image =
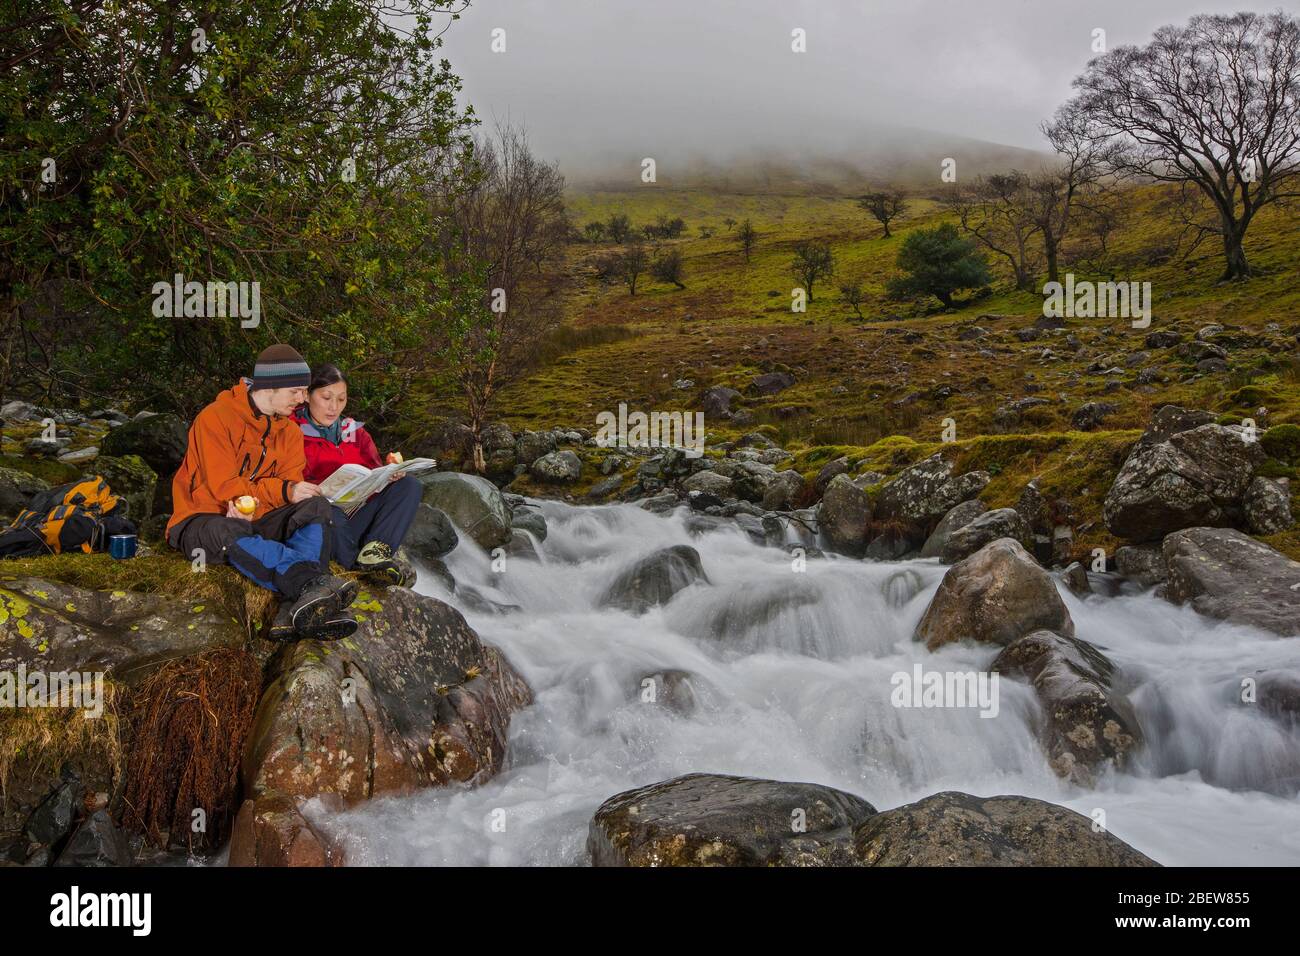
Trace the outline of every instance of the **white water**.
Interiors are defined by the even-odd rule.
[[[1103,648],[1119,669],[1148,741],[1139,765],[1087,791],[1052,774],[1032,728],[1039,704],[1028,686],[1002,679],[998,716],[984,719],[972,708],[908,709],[891,706],[891,676],[920,662],[927,670],[984,670],[998,649],[951,645],[932,655],[910,637],[946,569],[931,561],[891,563],[809,559],[805,573],[794,572],[789,554],[755,545],[736,529],[690,537],[681,511],[664,519],[630,505],[577,508],[548,501],[541,504],[550,528],[541,564],[511,557],[503,573],[493,573],[488,557],[465,538],[447,562],[456,579],[522,611],[503,615],[464,612],[483,639],[500,647],[533,687],[537,701],[511,720],[510,766],[486,785],[377,800],[340,815],[309,804],[308,814],[345,846],[350,863],[414,865],[582,864],[589,819],[602,801],[624,790],[699,770],[825,784],[858,794],[883,810],[950,788],[980,795],[1017,794],[1045,799],[1090,815],[1101,809],[1107,829],[1164,865],[1297,865],[1300,861],[1300,738],[1236,698],[1241,677],[1266,669],[1300,670],[1300,641],[1212,622],[1146,594],[1080,600],[1062,590],[1080,637]],[[680,542],[697,547],[712,585],[693,586],[641,617],[593,606],[617,572],[651,551]],[[691,717],[639,700],[640,678],[668,668],[690,671],[699,706]],[[782,610],[743,630],[738,623],[745,612],[780,594]],[[422,572],[419,589],[466,609]]]

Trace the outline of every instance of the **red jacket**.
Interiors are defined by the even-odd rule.
[[[342,424],[344,439],[338,446],[321,436],[317,429],[310,421],[305,411],[299,410],[294,417],[302,433],[306,462],[304,477],[306,481],[317,484],[329,477],[342,465],[348,463],[360,464],[368,468],[380,467],[382,463],[375,443],[361,423],[349,418],[344,418]]]

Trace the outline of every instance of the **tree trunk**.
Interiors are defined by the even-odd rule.
[[[1047,282],[1059,282],[1058,249],[1056,239],[1048,232],[1044,233],[1045,252],[1047,267]]]
[[[889,220],[883,220],[882,222],[884,229],[882,238],[891,238],[891,233],[889,227]]]
[[[1245,253],[1243,244],[1244,230],[1238,226],[1225,224],[1223,235],[1224,249],[1226,264],[1223,280],[1240,280],[1251,278],[1251,269]]]

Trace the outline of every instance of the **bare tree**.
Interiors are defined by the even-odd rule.
[[[795,254],[791,264],[792,273],[806,291],[809,301],[813,301],[813,290],[816,282],[833,276],[835,268],[834,257],[828,244],[813,240],[799,242],[795,246]]]
[[[1038,237],[1042,230],[1032,211],[1034,203],[1033,177],[1020,171],[977,178],[971,186],[957,188],[947,195],[946,203],[956,215],[963,230],[967,231],[992,253],[1005,259],[1011,267],[1017,289],[1031,291],[1041,263],[1038,247]]]
[[[466,403],[473,443],[473,463],[478,472],[486,469],[481,437],[498,391],[528,368],[538,341],[561,320],[555,288],[562,267],[565,243],[571,229],[564,207],[565,180],[556,167],[539,159],[531,151],[524,130],[503,124],[474,144],[476,177],[472,185],[450,202],[461,260],[479,268],[482,297],[465,320],[466,326],[450,345],[453,374]]]
[[[739,226],[736,236],[745,258],[746,263],[748,263],[753,249],[757,242],[758,234],[754,228],[750,219],[746,218]]]
[[[900,217],[907,211],[907,201],[901,190],[893,189],[892,190],[871,192],[859,197],[857,201],[858,205],[872,215],[883,227],[882,239],[891,237],[890,224],[893,220]]]
[[[1058,164],[1030,177],[1027,196],[1030,219],[1038,226],[1042,239],[1049,282],[1059,282],[1059,263],[1062,249],[1074,216],[1080,209],[1100,205],[1105,161],[1109,153],[1107,145],[1094,139],[1088,134],[1087,121],[1074,102],[1061,106],[1051,122],[1043,124],[1042,131],[1057,153]]]
[[[597,263],[597,273],[603,281],[616,281],[627,285],[630,295],[635,295],[638,282],[649,266],[649,257],[643,245],[635,239],[623,249],[612,253]]]
[[[864,319],[860,306],[865,302],[866,296],[859,281],[853,280],[840,285],[839,289],[842,300],[845,304],[852,308],[858,319]]]
[[[605,225],[605,232],[611,241],[617,244],[621,244],[627,241],[632,233],[632,229],[629,218],[625,213],[611,214]]]
[[[1193,17],[1185,27],[1163,26],[1145,47],[1121,46],[1091,61],[1085,73],[1075,80],[1077,109],[1086,117],[1090,136],[1113,149],[1111,164],[1115,171],[1145,179],[1191,185],[1207,198],[1214,215],[1200,226],[1204,233],[1221,236],[1225,259],[1224,279],[1244,279],[1252,273],[1243,244],[1249,225],[1262,207],[1300,196],[1300,21],[1279,11],[1271,14],[1204,15]]]

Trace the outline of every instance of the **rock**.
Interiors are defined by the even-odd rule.
[[[587,844],[593,866],[833,866],[854,864],[850,836],[854,825],[870,818],[876,810],[863,799],[830,787],[697,772],[619,794],[603,802],[591,821]]]
[[[74,451],[65,452],[57,456],[58,460],[63,464],[70,465],[79,465],[94,461],[99,456],[99,447],[93,445],[78,449]]]
[[[620,608],[635,613],[641,613],[654,606],[668,603],[677,592],[697,582],[710,583],[702,567],[699,554],[695,549],[685,545],[676,545],[653,552],[619,573],[607,588],[599,602],[599,606]]]
[[[805,491],[805,483],[803,477],[795,470],[778,471],[766,487],[761,503],[763,508],[770,511],[784,511],[794,509]]]
[[[32,811],[23,827],[21,852],[15,862],[23,863],[43,850],[45,857],[62,843],[72,831],[83,808],[84,788],[76,775],[65,769],[58,784]]]
[[[1040,478],[1035,477],[1025,485],[1014,507],[1023,519],[1028,530],[1035,534],[1042,534],[1050,531],[1053,526],[1052,508],[1040,491]]]
[[[23,447],[26,455],[38,457],[57,457],[68,444],[70,440],[65,438],[48,439],[37,437],[28,440]]]
[[[866,493],[854,485],[847,475],[837,475],[829,482],[818,510],[818,526],[829,550],[852,557],[863,557],[867,545],[868,525],[872,518],[870,502]]]
[[[1182,337],[1178,332],[1167,330],[1149,332],[1145,338],[1145,344],[1147,348],[1157,349],[1155,348],[1164,349],[1171,348],[1177,345],[1182,341]]]
[[[533,478],[544,483],[570,483],[577,480],[581,474],[582,463],[574,451],[564,450],[546,454],[532,463],[529,470]]]
[[[688,716],[696,712],[698,704],[690,673],[684,670],[670,669],[643,676],[639,679],[633,693],[633,698],[643,703],[654,704],[679,715]]]
[[[242,646],[246,640],[243,628],[215,606],[194,601],[180,601],[154,593],[91,590],[48,580],[29,577],[6,581],[0,591],[0,671],[14,671],[21,664],[29,671],[106,671],[116,680],[131,684],[168,660],[188,656],[209,648]]]
[[[228,865],[234,867],[319,867],[339,865],[343,862],[342,854],[325,835],[308,822],[298,808],[301,801],[274,791],[265,791],[255,799],[245,800],[237,816],[232,834]]]
[[[1017,426],[1022,422],[1024,413],[1034,408],[1052,404],[1049,400],[1032,396],[1010,401],[995,409],[993,416],[994,424],[1003,429],[1007,429]]]
[[[42,479],[22,471],[0,466],[0,515],[12,517],[25,508],[33,495],[50,489],[50,485]]]
[[[814,480],[814,489],[819,498],[824,493],[826,488],[834,477],[841,474],[847,474],[849,470],[849,463],[847,457],[842,456],[829,462],[821,468]]]
[[[102,809],[95,812],[83,822],[53,865],[57,867],[96,867],[129,866],[133,861],[126,838],[114,824],[107,811]]]
[[[1035,563],[1022,545],[1012,539],[1000,539],[987,545],[979,551],[950,568],[916,629],[914,639],[924,641],[930,651],[953,641],[966,640],[1005,645],[1024,635],[1040,629],[1050,630],[1067,637],[1074,637],[1074,625],[1050,575]]]
[[[876,518],[882,520],[903,520],[925,525],[939,520],[958,504],[977,496],[989,482],[990,476],[986,472],[974,471],[955,478],[952,474],[953,464],[937,453],[905,470],[882,489],[875,510]]]
[[[1192,528],[1169,535],[1163,542],[1163,554],[1168,571],[1164,595],[1175,604],[1189,603],[1199,613],[1229,622],[1254,626],[1284,636],[1300,636],[1300,563],[1236,530],[1207,528]]]
[[[479,476],[448,472],[425,472],[418,477],[424,486],[423,501],[432,507],[443,511],[460,531],[467,535],[485,550],[504,545],[511,539],[510,511],[496,486],[486,479]]]
[[[914,526],[895,522],[887,524],[884,530],[872,539],[865,550],[864,558],[881,561],[895,561],[904,559],[918,553],[925,540],[924,532]]]
[[[704,391],[701,401],[701,407],[706,418],[725,418],[731,414],[731,403],[735,400],[742,397],[740,391],[724,386],[714,386]]]
[[[749,387],[749,393],[760,396],[768,396],[776,394],[795,385],[795,380],[794,376],[784,372],[771,372],[757,376],[753,379]]]
[[[731,495],[732,480],[712,470],[703,470],[695,473],[681,483],[682,490],[688,493],[697,492],[709,494],[722,499]]]
[[[488,425],[482,430],[480,438],[484,456],[486,473],[492,475],[502,475],[511,473],[517,462],[516,451],[516,439],[512,431],[505,423],[497,422]]]
[[[986,511],[986,506],[978,499],[971,499],[953,507],[940,521],[936,528],[926,540],[920,552],[920,557],[925,558],[941,557],[944,546],[955,531],[965,526]]]
[[[990,667],[991,672],[1031,682],[1041,704],[1045,721],[1041,732],[1051,766],[1058,775],[1084,785],[1092,785],[1096,773],[1108,765],[1120,769],[1127,766],[1134,751],[1140,746],[1142,737],[1137,720],[1128,702],[1110,688],[1114,667],[1095,647],[1081,640],[1064,638],[1049,631],[1040,630],[1016,639],[1001,652]]]
[[[0,409],[0,419],[10,423],[39,422],[51,416],[50,410],[25,401],[15,400],[5,403]]]
[[[1069,525],[1055,525],[1052,530],[1050,541],[1051,557],[1054,566],[1062,566],[1071,562],[1074,550],[1074,531]]]
[[[511,540],[504,547],[506,554],[526,560],[537,561],[541,560],[540,554],[532,537],[527,531],[519,528],[513,528]]]
[[[1092,867],[1157,866],[1155,862],[1105,830],[1094,829],[1093,820],[1067,808],[1024,796],[978,797],[949,790],[873,816],[857,826],[854,832],[855,853],[862,864],[874,866],[1088,866]]]
[[[1252,480],[1243,499],[1243,507],[1250,532],[1259,535],[1269,535],[1288,530],[1294,523],[1291,507],[1289,483],[1287,479],[1272,480],[1258,475]]]
[[[530,465],[539,458],[555,450],[556,442],[553,433],[524,430],[516,438],[515,453],[517,462],[526,465]]]
[[[439,600],[394,587],[376,596],[363,592],[354,606],[362,625],[351,638],[327,645],[308,640],[285,646],[272,660],[245,754],[243,773],[248,800],[240,810],[231,846],[231,861],[267,862],[261,843],[293,847],[300,824],[292,801],[322,796],[348,807],[382,794],[410,792],[420,787],[481,783],[497,773],[504,764],[510,714],[531,702],[531,691],[498,650],[482,642],[457,610]],[[281,819],[267,821],[268,802]]]
[[[164,413],[129,422],[111,431],[102,438],[100,449],[102,455],[116,457],[135,455],[142,459],[156,474],[164,479],[167,510],[170,510],[170,484],[186,453],[189,432],[184,421],[174,414]]]
[[[759,503],[765,498],[768,487],[776,476],[776,472],[769,466],[753,461],[725,459],[715,463],[713,472],[724,476],[732,480],[731,494],[748,502]]]
[[[1117,549],[1114,556],[1116,569],[1120,575],[1137,583],[1143,587],[1153,587],[1165,581],[1167,577],[1167,570],[1160,545],[1143,545],[1141,546],[1123,546]]]
[[[622,486],[623,480],[621,476],[616,475],[601,480],[592,485],[587,493],[586,498],[591,501],[600,501],[617,491]]]
[[[1093,593],[1086,569],[1077,561],[1066,567],[1062,573],[1062,581],[1074,595],[1081,598]]]
[[[966,524],[951,533],[942,551],[942,561],[946,564],[953,564],[975,553],[988,544],[999,539],[1008,538],[1024,544],[1029,540],[1030,532],[1023,518],[1014,508],[1004,508],[982,513]]]
[[[1244,440],[1241,428],[1208,424],[1174,433],[1167,440],[1155,442],[1139,441],[1122,466],[1103,504],[1107,528],[1116,536],[1139,542],[1156,540],[1173,531],[1193,526],[1230,524],[1241,517],[1243,497],[1257,467],[1265,460],[1258,442]]]
[[[1216,418],[1212,413],[1198,410],[1193,410],[1173,405],[1166,405],[1159,408],[1154,415],[1150,424],[1139,440],[1138,447],[1154,444],[1166,441],[1175,434],[1215,422]]]
[[[114,494],[125,499],[127,503],[127,516],[139,527],[151,517],[157,488],[158,476],[143,459],[136,455],[117,457],[102,455],[95,461],[94,472],[105,480]]]
[[[460,541],[451,520],[443,511],[421,500],[402,546],[409,550],[414,557],[425,563],[440,559],[454,550]]]
[[[540,510],[531,506],[525,505],[512,508],[512,528],[526,531],[533,535],[539,542],[546,540],[548,529],[545,517]]]
[[[1113,404],[1104,402],[1088,402],[1078,408],[1072,416],[1071,424],[1074,429],[1081,431],[1091,431],[1097,428],[1105,418],[1115,413],[1118,407]]]

